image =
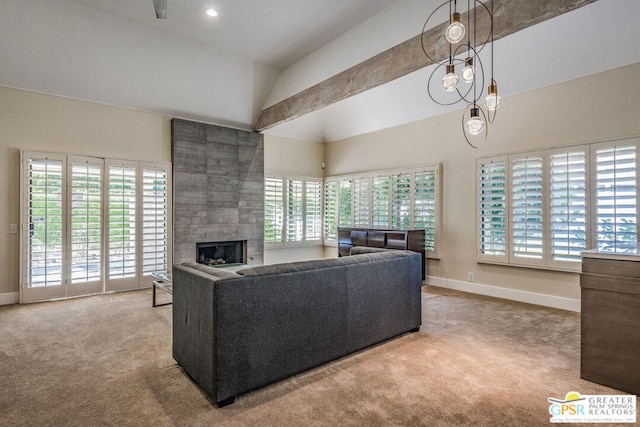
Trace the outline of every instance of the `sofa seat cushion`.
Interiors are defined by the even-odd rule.
[[[182,265],[189,268],[202,272],[219,279],[224,279],[235,278],[242,277],[234,272],[226,270],[222,268],[218,268],[194,262],[183,262]]]
[[[350,255],[358,255],[365,254],[382,252],[391,251],[396,251],[396,249],[391,249],[375,247],[361,246],[355,246],[350,249]]]

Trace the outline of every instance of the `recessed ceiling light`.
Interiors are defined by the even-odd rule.
[[[208,9],[206,12],[208,16],[213,17],[217,16],[218,14],[216,10],[212,9]]]

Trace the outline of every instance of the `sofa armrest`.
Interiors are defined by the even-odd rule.
[[[172,274],[173,290],[172,300],[173,323],[173,336],[172,353],[173,357],[191,378],[202,387],[207,394],[216,400],[215,370],[216,366],[215,343],[216,337],[215,292],[215,282],[222,280],[206,273],[180,265],[174,265]]]

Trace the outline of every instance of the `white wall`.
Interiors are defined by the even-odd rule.
[[[436,278],[431,282],[472,291],[524,297],[541,294],[549,304],[571,308],[579,307],[580,290],[578,274],[481,264],[475,262],[476,229],[475,206],[475,164],[478,157],[607,140],[640,135],[640,63],[504,99],[496,121],[490,128],[489,140],[484,148],[472,149],[467,145],[461,132],[461,110],[405,125],[327,144],[325,148],[326,176],[443,162],[443,225],[439,260],[429,260],[428,275]],[[475,283],[467,282],[469,272],[475,273]]]
[[[323,177],[324,173],[322,166],[324,151],[324,145],[320,143],[314,143],[270,135],[265,135],[264,139],[265,151],[265,174],[290,176]],[[281,262],[299,261],[324,258],[323,245],[280,248],[265,244],[264,259],[264,264],[273,264]]]
[[[320,143],[309,142],[271,135],[265,135],[264,139],[265,151],[265,174],[286,175],[298,175],[312,177],[324,177],[324,171],[322,165],[324,154],[324,145]]]
[[[162,116],[24,91],[0,87],[0,128],[2,132],[0,139],[0,305],[17,302],[19,285],[19,234],[9,234],[9,224],[20,224],[19,205],[19,190],[20,149],[37,151],[56,152],[103,157],[153,161],[170,161],[170,118]]]

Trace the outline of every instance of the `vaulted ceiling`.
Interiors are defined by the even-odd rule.
[[[140,24],[213,49],[242,57],[279,69],[283,69],[361,23],[391,4],[395,0],[352,0],[344,1],[334,0],[312,1],[286,0],[167,0],[167,15],[165,21],[158,21],[154,13],[152,0],[68,0],[73,3],[135,23]],[[214,18],[208,17],[205,13],[211,7],[220,14]]]
[[[168,0],[167,20],[157,20],[150,0],[4,0],[0,12],[0,85],[247,129],[251,129],[264,108],[283,100],[419,34],[428,13],[442,2],[437,0]],[[634,17],[640,16],[640,3],[636,0],[601,0],[496,41],[496,68],[503,97],[640,61],[640,29]],[[430,70],[426,68],[271,128],[267,132],[288,137],[316,141],[332,141],[440,114],[456,107],[444,108],[433,104],[426,95],[425,86]],[[207,17],[205,10],[211,7],[219,12],[216,18]]]

